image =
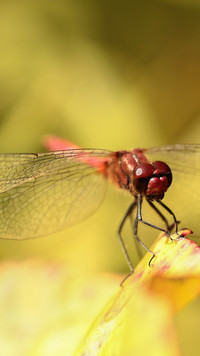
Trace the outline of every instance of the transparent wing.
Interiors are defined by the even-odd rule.
[[[192,229],[197,232],[199,232],[200,212],[200,145],[185,144],[187,145],[175,145],[163,146],[144,150],[151,161],[160,160],[165,161],[171,168],[173,176],[173,181],[163,200],[174,212],[176,215],[178,220],[181,220],[182,227],[187,227]]]
[[[102,174],[98,172],[104,157],[109,155],[110,152],[95,150],[95,152],[90,150],[68,150],[64,151],[36,154],[0,154],[0,238],[15,239],[21,239],[37,237],[47,235],[79,222],[87,217],[95,211],[101,202],[104,195],[105,187],[105,180]]]

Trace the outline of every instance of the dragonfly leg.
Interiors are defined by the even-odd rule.
[[[141,245],[139,244],[138,243],[137,239],[135,237],[135,220],[133,218],[133,214],[131,214],[130,217],[131,227],[133,232],[135,245],[139,259],[142,259],[143,255],[141,249]]]
[[[148,203],[156,212],[164,222],[166,226],[167,230],[167,231],[169,234],[172,228],[172,226],[170,226],[166,218],[165,217],[160,211],[154,204],[153,202],[147,199],[146,199]]]
[[[140,222],[146,225],[163,232],[171,239],[170,232],[172,228],[165,217],[160,211],[151,201],[147,200],[147,201],[151,207],[155,210],[164,222],[165,222],[167,230],[162,228],[143,220],[142,215],[142,205],[143,199],[142,195],[138,195],[138,197],[135,197],[135,201],[130,205],[119,227],[118,231],[118,235],[120,243],[129,267],[130,268],[130,272],[123,280],[120,285],[122,285],[125,280],[134,272],[134,269],[126,247],[121,234],[123,229],[123,227],[128,217],[129,217],[131,221],[131,225],[133,225],[134,236],[137,241],[142,247],[152,255],[151,259],[149,261],[149,265],[151,268],[152,264],[152,260],[154,259],[155,255],[140,239],[138,235],[138,222]],[[178,228],[178,222],[174,214],[164,203],[159,200],[157,202],[170,214],[173,216],[176,232],[177,234]],[[133,224],[132,215],[133,211],[136,206],[137,204],[137,215],[134,222],[134,226]],[[142,253],[139,249],[138,251],[138,244],[137,246],[136,244],[139,255]]]
[[[127,249],[123,240],[122,236],[121,232],[122,234],[123,227],[128,217],[130,217],[133,211],[137,204],[137,200],[135,200],[129,207],[122,220],[119,227],[118,231],[118,235],[121,246],[127,262],[130,269],[130,273],[126,276],[120,284],[121,286],[125,280],[134,272],[134,268],[132,264],[131,260],[127,251]]]
[[[138,201],[137,208],[138,206],[137,213],[137,219],[142,223],[153,228],[163,232],[170,238],[170,234],[166,231],[166,229],[160,227],[143,220],[141,211],[142,203],[142,197],[140,194],[138,197]]]
[[[172,214],[172,216],[174,220],[176,234],[178,235],[178,227],[179,221],[177,220],[175,215],[169,207],[162,202],[163,201],[158,200],[157,203],[161,205],[171,216]]]
[[[143,247],[147,251],[152,255],[151,259],[149,260],[149,264],[150,268],[152,266],[151,263],[155,256],[154,252],[151,251],[143,242],[138,236],[138,221],[146,223],[142,219],[141,213],[142,201],[142,196],[139,196],[138,198],[137,211],[137,215],[135,219],[134,226],[134,235],[136,239]],[[154,227],[154,226],[148,223],[146,224]],[[166,232],[165,229],[164,231]]]

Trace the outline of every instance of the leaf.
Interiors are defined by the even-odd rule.
[[[78,343],[93,320],[99,309],[113,294],[120,282],[119,276],[107,275],[83,276],[80,271],[72,271],[65,264],[57,263],[45,263],[38,260],[29,259],[22,262],[5,262],[0,264],[0,349],[2,355],[11,356],[52,356],[57,355],[62,356],[66,355],[68,356],[72,355]]]
[[[107,275],[82,276],[80,271],[70,271],[67,266],[60,264],[45,263],[34,260],[2,263],[0,267],[0,351],[7,356],[35,356],[72,355],[80,340],[104,303],[115,293],[98,318],[77,350],[75,355],[131,355],[176,356],[180,354],[173,319],[174,313],[181,308],[199,293],[199,248],[195,243],[185,238],[172,242],[167,238],[161,236],[152,248],[157,254],[151,269],[148,265],[150,256],[146,255],[136,269],[135,274],[126,280],[123,285],[119,287],[121,276]],[[190,232],[185,230],[184,235]],[[116,288],[120,289],[117,293]]]
[[[146,255],[136,269],[134,274],[124,282],[121,289],[110,301],[98,318],[77,350],[76,355],[125,355],[150,355],[175,356],[180,354],[179,348],[173,323],[173,314],[200,293],[200,249],[194,242],[187,239],[186,237],[191,231],[185,229],[179,233],[184,237],[176,239],[177,235],[172,236],[173,241],[162,234],[155,243],[152,248],[156,255],[152,268],[148,268],[149,255]]]

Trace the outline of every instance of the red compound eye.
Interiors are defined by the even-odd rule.
[[[140,164],[134,169],[133,174],[133,184],[135,191],[141,194],[145,194],[148,184],[149,180],[152,175],[154,171],[154,166],[148,163],[144,163]]]
[[[171,185],[172,181],[172,173],[170,167],[164,162],[160,161],[156,161],[151,164],[153,165],[155,169],[153,173],[155,175],[157,175],[161,177],[162,176],[166,176],[166,177],[168,181],[168,188]]]
[[[133,173],[134,177],[137,178],[148,178],[153,174],[154,170],[154,166],[152,166],[152,164],[147,163],[143,163],[139,165],[135,168],[135,169]]]
[[[145,195],[150,199],[154,200],[162,199],[169,186],[171,185],[172,179],[172,174],[170,169],[168,165],[161,161],[156,161],[151,164],[149,163],[144,163],[140,164],[134,169],[133,174],[133,185],[136,192]]]

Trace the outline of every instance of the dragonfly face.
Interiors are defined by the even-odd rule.
[[[119,151],[110,155],[102,172],[110,181],[119,187],[124,189],[130,191],[131,194],[135,196],[139,194],[146,196],[147,199],[152,200],[159,200],[164,198],[164,194],[172,183],[172,174],[171,170],[167,164],[161,161],[156,161],[152,163],[148,161],[148,159],[141,149],[136,149],[131,152],[123,151]]]
[[[143,194],[150,200],[158,200],[163,199],[165,193],[171,184],[172,180],[172,175],[171,170],[168,165],[160,161],[156,161],[151,164],[149,163],[141,163],[134,169],[133,174],[133,185],[137,193]]]

